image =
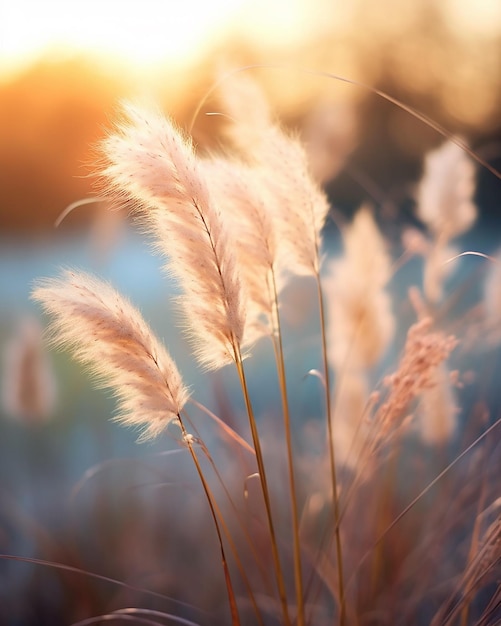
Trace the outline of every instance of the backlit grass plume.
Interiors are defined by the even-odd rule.
[[[274,198],[268,209],[275,224],[279,244],[277,264],[292,273],[302,275],[317,275],[320,269],[321,235],[330,207],[326,195],[314,177],[307,152],[297,133],[290,132],[273,121],[271,113],[265,106],[264,95],[255,83],[250,83],[246,76],[233,77],[230,91],[227,87],[223,88],[223,102],[232,121],[227,132],[247,163],[257,168],[255,184],[264,189]],[[245,103],[243,116],[235,107],[235,103]],[[242,138],[246,139],[245,150],[242,150]],[[245,108],[252,108],[253,112],[246,115]],[[248,137],[250,128],[253,134]]]
[[[141,439],[157,436],[171,421],[176,419],[187,400],[189,395],[174,362],[161,343],[158,342],[138,311],[122,296],[109,285],[98,279],[82,272],[65,271],[60,278],[42,281],[33,293],[33,298],[41,303],[52,320],[52,338],[56,345],[68,347],[77,359],[87,365],[103,386],[111,389],[118,399],[117,421],[140,428],[142,432]]]
[[[157,246],[166,257],[168,271],[175,276],[183,290],[181,302],[186,328],[191,337],[197,359],[209,368],[217,368],[235,359],[235,347],[240,345],[244,330],[245,308],[230,235],[212,198],[210,190],[190,139],[182,135],[172,122],[157,112],[126,106],[125,110],[128,120],[106,139],[102,147],[107,164],[101,173],[110,191],[132,200],[154,235]]]
[[[310,170],[306,151],[298,138],[273,125],[263,129],[260,144],[254,154],[257,163],[261,164],[264,180],[262,184],[269,185],[278,199],[275,210],[277,229],[283,256],[283,265],[294,274],[316,276],[320,270],[321,244],[321,233],[328,215],[330,206],[325,194],[315,181]]]
[[[426,156],[424,173],[417,190],[417,216],[427,227],[431,235],[431,240],[428,244],[429,248],[425,257],[423,283],[425,295],[430,302],[437,304],[442,299],[444,282],[453,269],[453,263],[445,263],[458,252],[450,245],[450,241],[466,232],[476,220],[477,212],[473,197],[475,186],[474,182],[475,168],[469,156],[455,143],[449,140]]]
[[[329,276],[324,285],[329,296],[329,344],[331,348],[330,356],[334,367],[341,371],[345,369],[365,370],[374,366],[383,356],[393,336],[395,325],[390,298],[386,288],[391,275],[391,262],[382,236],[368,207],[363,207],[357,213],[352,223],[342,231],[345,251],[342,259],[332,262],[329,268]]]
[[[239,244],[234,248],[238,259],[241,278],[247,297],[247,307],[244,340],[245,344],[250,345],[265,335],[271,335],[274,329],[273,310],[278,304],[275,300],[285,283],[285,278],[280,270],[278,259],[278,237],[272,210],[277,200],[262,181],[258,170],[241,162],[227,158],[214,158],[204,161],[204,169],[211,182],[215,197],[231,230],[232,235]]]

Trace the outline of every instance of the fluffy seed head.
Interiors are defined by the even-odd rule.
[[[195,154],[190,140],[184,137],[171,122],[158,113],[127,107],[128,123],[120,127],[117,133],[108,138],[103,146],[108,165],[103,171],[103,176],[109,183],[110,188],[133,198],[139,206],[141,215],[154,235],[158,247],[167,258],[167,268],[177,279],[184,292],[181,303],[186,323],[186,329],[191,337],[197,358],[206,366],[215,368],[230,362],[234,356],[233,346],[242,342],[245,317],[245,308],[230,235],[212,198],[199,160]]]
[[[475,221],[477,212],[473,202],[474,184],[474,167],[470,159],[460,147],[451,141],[447,141],[436,150],[428,154],[425,161],[424,173],[417,194],[417,214],[435,236],[447,240],[455,237],[467,231]]]
[[[52,336],[54,344],[71,349],[75,358],[88,366],[104,387],[111,388],[118,399],[119,412],[116,419],[125,424],[142,428],[141,440],[151,438],[159,434],[171,420],[175,420],[188,398],[188,392],[173,361],[162,345],[158,342],[138,311],[124,298],[109,285],[87,274],[65,271],[61,278],[43,281],[34,291],[32,297],[43,305],[44,310],[52,317]]]
[[[434,388],[437,383],[437,370],[442,367],[457,344],[455,337],[446,335],[440,332],[431,330],[432,322],[431,318],[425,318],[410,327],[408,333],[403,355],[399,364],[398,370],[393,374],[385,378],[384,383],[389,390],[387,399],[379,408],[375,417],[377,429],[377,442],[384,442],[386,435],[398,427],[411,402],[422,394]]]
[[[235,251],[238,260],[242,285],[245,290],[247,306],[244,344],[251,344],[262,336],[272,332],[271,321],[274,301],[272,274],[275,278],[278,293],[286,282],[277,265],[277,251],[278,245],[275,224],[269,208],[274,204],[266,186],[260,184],[259,171],[243,163],[221,158],[214,158],[204,163],[204,167],[210,180],[215,199],[229,228],[232,239],[236,242]]]
[[[262,184],[267,185],[275,198],[274,212],[279,241],[281,246],[281,263],[291,272],[301,275],[318,275],[320,262],[321,232],[329,211],[329,206],[326,196],[312,178],[310,171],[306,152],[298,139],[288,135],[277,126],[269,126],[262,134],[261,144],[255,155],[256,162],[262,166]]]
[[[328,299],[329,315],[329,350],[333,365],[340,370],[367,368],[373,366],[383,355],[394,333],[395,322],[391,309],[390,299],[385,287],[390,275],[390,259],[386,251],[385,244],[369,209],[365,207],[357,213],[352,223],[343,233],[345,251],[342,259],[332,263],[324,285]]]

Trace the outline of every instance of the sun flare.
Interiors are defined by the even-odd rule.
[[[74,52],[83,52],[125,61],[135,67],[145,68],[161,62],[177,63],[187,61],[202,53],[205,47],[216,41],[230,28],[245,0],[212,0],[208,2],[197,0],[165,0],[161,2],[150,0],[123,2],[119,0],[73,0],[67,3],[60,0],[45,0],[39,3],[31,0],[5,1],[0,8],[0,70],[4,73],[29,64],[41,54],[48,53],[62,55]]]

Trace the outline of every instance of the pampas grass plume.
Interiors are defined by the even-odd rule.
[[[54,407],[56,392],[56,385],[52,369],[42,343],[42,330],[37,320],[26,315],[20,321],[15,333],[9,341],[4,354],[5,371],[2,388],[3,403],[7,412],[11,415],[27,422],[37,422],[49,417]]]
[[[45,280],[34,290],[32,297],[42,304],[45,311],[51,315],[53,344],[70,349],[76,359],[87,365],[103,386],[111,388],[118,399],[118,414],[116,419],[124,424],[138,427],[142,430],[141,439],[156,437],[179,414],[188,398],[188,392],[173,361],[162,345],[158,342],[138,311],[123,297],[109,285],[87,274],[80,272],[65,271],[60,278]]]
[[[245,308],[230,235],[212,198],[198,158],[195,154],[191,141],[178,130],[172,122],[159,113],[140,109],[127,105],[125,109],[129,121],[122,126],[101,145],[108,165],[101,171],[111,193],[117,193],[133,199],[154,236],[158,247],[167,258],[167,270],[175,276],[184,292],[181,302],[188,332],[198,360],[208,368],[217,368],[234,360],[234,346],[242,341],[245,317]]]
[[[356,370],[373,367],[383,355],[393,337],[395,322],[392,312],[390,298],[385,288],[390,276],[390,260],[382,237],[368,207],[364,207],[356,213],[353,223],[343,231],[344,256],[330,264],[328,274],[324,284],[328,295],[329,317],[328,335],[331,361],[336,368]]]
[[[204,168],[210,180],[214,196],[234,239],[238,244],[235,249],[240,271],[240,276],[247,298],[246,322],[244,336],[244,345],[250,345],[261,337],[272,333],[272,315],[274,304],[272,273],[279,293],[285,284],[285,276],[277,270],[278,245],[276,227],[273,219],[272,210],[275,200],[266,185],[261,184],[260,173],[256,168],[234,160],[216,157],[204,162]]]
[[[274,210],[278,235],[281,246],[281,265],[296,275],[318,275],[320,267],[321,233],[328,215],[330,207],[327,197],[313,178],[310,168],[306,151],[297,137],[288,134],[276,124],[263,131],[260,149],[255,152],[255,160],[263,169],[263,183],[269,186],[272,193],[277,200]]]
[[[417,215],[426,225],[435,237],[440,237],[446,241],[462,234],[472,226],[477,216],[476,206],[473,202],[475,166],[463,149],[452,141],[446,141],[444,144],[426,156],[424,173],[417,192]]]
[[[455,337],[432,329],[433,321],[428,317],[417,322],[409,328],[403,354],[396,372],[383,380],[389,392],[385,401],[379,408],[375,417],[375,424],[377,428],[376,442],[382,443],[392,431],[398,429],[412,402],[423,394],[433,389],[437,384],[437,375],[458,343]]]

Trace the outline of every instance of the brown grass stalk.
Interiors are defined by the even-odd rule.
[[[273,518],[270,493],[268,483],[259,435],[248,389],[242,357],[239,346],[235,344],[235,362],[244,398],[245,403],[254,446],[256,453],[256,459],[258,467],[259,479],[262,489],[269,532],[273,559],[276,575],[277,584],[284,621],[285,626],[291,626],[291,621],[289,615],[288,605],[283,573],[278,548],[278,543]]]

